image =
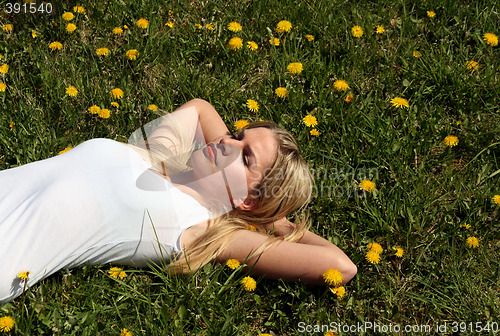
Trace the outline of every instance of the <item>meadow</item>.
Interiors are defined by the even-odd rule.
[[[30,1],[18,0],[19,7],[7,7],[14,2],[0,1],[0,170],[55,156],[89,139],[103,137],[125,142],[140,125],[157,118],[160,110],[169,112],[192,98],[207,99],[233,130],[248,121],[271,120],[294,134],[316,180],[315,197],[308,207],[312,230],[339,246],[358,266],[358,275],[345,286],[345,294],[337,289],[256,278],[256,289],[248,292],[242,285],[245,272],[222,265],[208,265],[189,276],[168,276],[159,266],[111,273],[109,265],[62,271],[27,289],[24,295],[0,307],[0,335],[304,335],[425,334],[418,326],[447,326],[442,335],[472,334],[493,335],[499,331],[500,299],[500,139],[499,8],[496,0],[372,1],[248,1],[69,0],[36,2],[36,13],[30,13]],[[347,326],[371,323],[394,328],[386,333],[381,329],[332,330],[336,323]]]

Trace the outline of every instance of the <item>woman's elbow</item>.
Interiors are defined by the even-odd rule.
[[[343,279],[342,284],[343,285],[347,283],[352,279],[354,278],[357,273],[357,266],[349,260],[343,268],[343,270],[341,271]]]

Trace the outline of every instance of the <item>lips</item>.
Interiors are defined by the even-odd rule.
[[[217,151],[214,145],[212,144],[208,144],[207,146],[207,150],[209,155],[213,160],[214,165],[216,164],[217,152]]]

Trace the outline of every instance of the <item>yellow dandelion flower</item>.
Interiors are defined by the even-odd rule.
[[[466,246],[469,248],[477,248],[479,245],[479,241],[476,237],[472,236],[466,239]]]
[[[255,225],[251,224],[245,224],[245,228],[251,231],[257,231],[257,227]],[[259,121],[263,121],[262,119]]]
[[[35,30],[31,30],[31,34],[32,38],[36,38],[37,36],[37,34]]]
[[[119,88],[115,88],[110,91],[110,95],[114,98],[120,99],[124,96],[124,92],[120,89]]]
[[[174,13],[174,11],[170,10],[168,11],[168,15],[173,15]]]
[[[466,223],[459,226],[462,228],[462,227],[465,228],[467,230],[471,228],[471,225]]]
[[[239,266],[240,268],[240,262],[238,260],[234,259],[231,259],[227,260],[226,264],[230,269],[234,269],[233,270],[238,268]]]
[[[0,82],[0,92],[4,92],[6,91],[6,87],[8,87],[2,82]]]
[[[394,246],[393,249],[394,251],[395,249],[395,255],[398,257],[402,257],[404,253],[404,249],[402,247],[398,246]]]
[[[283,99],[288,95],[288,90],[284,87],[278,87],[275,91],[276,96]]]
[[[112,267],[108,272],[110,276],[116,279],[118,278],[123,279],[128,276],[127,275],[121,268],[116,267]]]
[[[303,71],[303,67],[302,63],[298,62],[292,62],[294,63],[290,63],[287,67],[288,72],[292,74],[299,74]]]
[[[0,53],[0,61],[3,57]]]
[[[62,14],[62,18],[66,21],[70,21],[74,18],[74,14],[70,12],[66,12]]]
[[[213,24],[206,24],[205,27],[207,30],[213,31],[215,29]]]
[[[147,29],[149,24],[148,20],[147,20],[143,18],[139,19],[136,23],[137,26],[142,29]]]
[[[324,336],[338,336],[338,333],[337,332],[329,331],[327,332],[325,332]]]
[[[354,99],[354,94],[350,93],[348,94],[347,95],[345,99],[346,102],[349,103]]]
[[[315,116],[310,115],[306,115],[302,120],[304,124],[308,127],[313,127],[317,126],[318,122]]]
[[[110,52],[108,48],[99,48],[97,49],[96,50],[96,54],[100,56],[107,56]]]
[[[443,141],[444,144],[449,147],[453,147],[457,145],[458,145],[459,142],[458,137],[451,135],[448,136],[447,135]]]
[[[134,49],[131,49],[126,52],[126,57],[130,60],[136,60],[136,59],[139,54],[138,50]]]
[[[413,51],[413,56],[416,58],[418,58],[422,56],[421,52],[417,51]]]
[[[123,29],[120,27],[115,27],[112,32],[114,33],[112,34],[119,35],[123,33]]]
[[[330,287],[331,292],[334,294],[336,294],[338,299],[340,300],[345,296],[346,292],[345,287],[343,286],[339,286],[337,287]]]
[[[351,32],[353,36],[354,37],[358,38],[362,37],[364,32],[363,31],[362,27],[361,27],[357,25],[351,28]]]
[[[333,85],[336,91],[345,91],[350,89],[349,85],[348,84],[345,80],[336,80]]]
[[[0,332],[4,332],[6,333],[11,331],[15,324],[15,322],[13,318],[9,316],[3,316],[5,317],[0,317]]]
[[[292,29],[292,25],[289,21],[283,20],[279,22],[278,23],[276,27],[276,32],[281,33],[288,32]]]
[[[271,45],[278,46],[280,45],[280,40],[277,38],[273,38],[269,40],[269,42]]]
[[[479,68],[479,63],[475,61],[470,61],[466,63],[466,69],[470,71],[478,70]]]
[[[270,334],[266,333],[262,333],[257,336],[273,336]]]
[[[252,99],[248,99],[246,103],[247,108],[251,111],[253,112],[257,112],[259,110],[259,106],[258,102]]]
[[[13,127],[17,124],[14,122],[10,122],[9,127],[12,131]]]
[[[13,25],[11,24],[6,24],[2,25],[2,30],[5,32],[12,32],[13,30]]]
[[[250,124],[249,123],[247,120],[239,120],[234,123],[234,128],[237,132],[238,131],[240,130]]]
[[[88,111],[92,114],[98,114],[101,109],[99,106],[94,105],[92,106],[89,108],[88,107]]]
[[[100,109],[98,112],[98,116],[104,119],[106,119],[110,117],[111,111],[108,109]]]
[[[380,260],[380,254],[372,250],[371,250],[367,252],[365,257],[367,261],[368,261],[373,264],[378,264]]]
[[[169,27],[169,28],[173,28],[175,24],[173,21],[168,21],[165,25]]]
[[[374,243],[370,243],[367,245],[367,249],[370,250],[374,251],[380,254],[383,252],[383,248],[382,247],[379,243],[373,242]]]
[[[5,74],[7,74],[9,69],[9,68],[8,64],[4,64],[0,65],[0,73]]]
[[[375,32],[378,34],[383,34],[385,32],[385,28],[383,26],[379,25],[378,24],[375,28]]]
[[[254,51],[258,49],[258,44],[256,42],[252,41],[248,41],[247,43],[247,47],[252,51]]]
[[[148,109],[152,111],[156,111],[158,110],[158,106],[154,104],[150,104],[149,106],[148,104]]]
[[[315,128],[310,130],[310,134],[313,136],[319,136],[320,132],[316,129]]]
[[[230,49],[235,50],[236,50],[240,49],[243,45],[243,41],[241,38],[237,37],[234,37],[230,39],[228,43]]]
[[[128,27],[129,26],[125,25],[123,27],[124,30],[128,29]]]
[[[314,36],[310,34],[306,34],[305,37],[309,42],[315,41],[314,40]]]
[[[396,98],[391,99],[391,101],[390,101],[392,105],[393,106],[397,108],[409,108],[409,102],[404,98],[398,97],[394,97]]]
[[[250,292],[255,290],[256,288],[256,282],[252,277],[248,276],[244,278],[243,278],[241,282],[245,290]]]
[[[27,281],[29,278],[29,274],[32,272],[27,271],[23,271],[21,272],[16,276],[20,279],[24,281]]]
[[[343,280],[343,277],[341,272],[335,269],[329,269],[323,273],[322,277],[326,284],[332,286],[336,286],[341,284]]]
[[[436,16],[436,13],[433,11],[427,11],[427,16],[430,18],[432,18]]]
[[[500,195],[494,195],[492,199],[492,200],[495,204],[500,206]]]
[[[128,329],[124,328],[122,330],[121,328],[120,336],[132,336],[132,334]]]
[[[72,149],[74,147],[69,146],[64,149],[58,152],[58,155],[60,155],[65,153]]]
[[[492,33],[485,33],[483,36],[483,38],[486,43],[487,44],[493,46],[497,46],[498,44],[498,39],[497,35],[496,35]]]
[[[66,88],[66,94],[71,97],[75,97],[78,93],[78,92],[77,88],[73,86],[70,86]]]
[[[359,188],[368,192],[372,192],[375,188],[375,183],[369,180],[365,180],[367,179],[363,180],[359,183]]]
[[[202,25],[198,23],[196,23],[195,26],[196,28],[201,29],[202,27]]]
[[[74,12],[77,13],[83,14],[85,12],[84,7],[80,6],[74,6],[73,9]]]
[[[230,31],[234,32],[238,32],[242,30],[242,25],[237,22],[233,21],[229,23],[228,28]]]
[[[111,105],[116,108],[119,108],[120,106],[118,102],[111,102]]]
[[[75,31],[77,27],[76,25],[72,23],[68,23],[66,26],[66,28],[65,28],[67,32],[71,33]]]
[[[49,48],[54,51],[55,50],[60,50],[64,47],[63,46],[60,42],[54,41],[56,42],[53,42],[49,44]]]

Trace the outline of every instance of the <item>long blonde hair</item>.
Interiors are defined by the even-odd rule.
[[[266,232],[265,226],[296,211],[302,212],[311,199],[314,182],[308,166],[302,157],[297,143],[291,134],[275,124],[268,122],[255,122],[248,125],[243,129],[263,127],[272,131],[278,139],[278,146],[277,157],[273,165],[264,176],[257,188],[253,188],[250,193],[258,200],[257,205],[253,210],[247,211],[236,208],[226,214],[212,220],[206,231],[186,246],[184,252],[178,259],[166,266],[171,273],[185,273],[193,271],[214,260],[227,246],[235,233],[239,230],[253,228],[261,232]],[[297,216],[294,229],[287,235],[279,237],[269,234],[269,239],[257,249],[247,257],[252,258],[262,253],[279,240],[298,241],[309,227],[306,216]]]

